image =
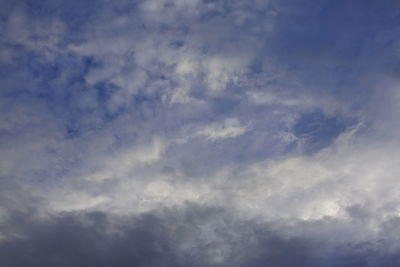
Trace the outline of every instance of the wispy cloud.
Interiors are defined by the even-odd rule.
[[[126,266],[298,266],[395,266],[398,261],[399,182],[399,96],[397,83],[398,63],[398,5],[396,1],[321,1],[317,0],[221,1],[186,0],[94,1],[38,1],[22,0],[0,2],[0,258],[6,266]]]

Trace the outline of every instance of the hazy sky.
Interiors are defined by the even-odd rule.
[[[0,0],[0,265],[6,267],[207,267],[400,267],[400,2],[394,0],[41,0]]]

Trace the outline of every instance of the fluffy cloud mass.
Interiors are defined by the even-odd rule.
[[[4,0],[0,5],[0,263],[6,267],[95,266],[204,266],[257,267],[261,266],[392,267],[400,265],[400,183],[398,179],[400,172],[400,91],[397,84],[400,40],[396,34],[399,30],[399,5],[398,1],[242,0],[122,0],[118,1]]]

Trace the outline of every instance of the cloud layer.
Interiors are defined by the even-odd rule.
[[[399,37],[399,4],[395,1],[322,1],[318,0],[220,1],[187,0],[99,1],[38,1],[23,0],[0,2],[0,182],[0,261],[7,266],[287,266],[399,266],[399,203],[400,125],[398,121],[400,92],[397,87]]]

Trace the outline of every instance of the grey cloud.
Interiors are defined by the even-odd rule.
[[[325,240],[304,236],[292,236],[280,233],[275,226],[240,220],[222,208],[207,208],[189,205],[188,209],[180,210],[171,209],[142,215],[137,217],[114,217],[101,212],[85,213],[68,213],[39,218],[29,214],[19,214],[14,216],[3,229],[8,230],[9,237],[0,241],[0,260],[8,266],[72,266],[77,264],[84,266],[202,266],[286,266],[290,267],[299,265],[308,266],[394,266],[398,263],[397,250],[387,250],[383,243],[336,244],[331,240]]]

